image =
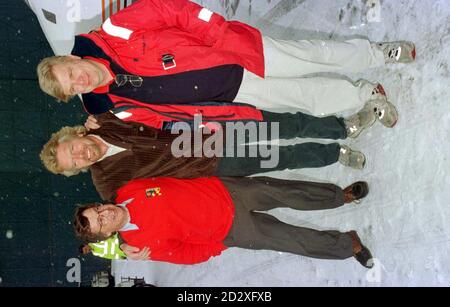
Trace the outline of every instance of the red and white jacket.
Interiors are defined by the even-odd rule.
[[[162,76],[232,64],[239,65],[261,77],[264,77],[264,57],[261,33],[257,29],[237,21],[227,21],[221,16],[195,3],[185,0],[140,0],[112,16],[104,22],[99,30],[79,36],[88,39],[97,47],[120,66],[131,73],[144,76]],[[109,110],[119,101],[134,103],[137,102],[112,95],[108,95],[110,105]],[[162,59],[167,54],[174,55],[175,62],[165,63]],[[89,106],[84,106],[89,113],[102,113],[108,109],[98,110]],[[89,94],[84,94],[83,99],[89,100]],[[89,53],[83,54],[72,53],[81,56],[89,56]],[[77,50],[77,38],[73,49]]]
[[[250,122],[259,122],[264,120],[262,112],[251,105],[240,103],[230,103],[208,102],[193,104],[179,104],[169,105],[165,104],[159,105],[145,105],[141,106],[124,102],[118,102],[111,111],[114,114],[120,119],[126,122],[138,122],[154,128],[166,130],[171,130],[174,123],[179,122],[187,123],[192,131],[203,127],[207,127],[212,131],[217,131],[223,128],[227,122],[233,122],[238,121],[243,123]],[[201,121],[195,123],[195,116],[201,115]]]
[[[92,40],[125,69],[135,74],[149,76],[168,75],[193,70],[203,69],[228,64],[237,64],[264,78],[264,59],[261,33],[257,29],[237,21],[226,21],[223,17],[187,0],[140,0],[107,19],[99,31],[85,35]],[[163,67],[161,57],[165,54],[173,54],[177,60],[175,67],[167,69]]]

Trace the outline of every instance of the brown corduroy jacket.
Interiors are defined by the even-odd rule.
[[[169,131],[160,130],[138,123],[122,121],[109,112],[96,116],[100,129],[90,130],[90,134],[96,135],[109,143],[126,149],[126,150],[108,157],[92,165],[90,169],[93,182],[102,199],[106,201],[113,201],[119,188],[129,181],[138,178],[161,177],[191,178],[213,176],[218,166],[219,157],[208,158],[204,156],[195,158],[192,153],[190,157],[176,157],[171,154],[171,141],[180,136]]]

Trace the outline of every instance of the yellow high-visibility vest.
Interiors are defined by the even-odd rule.
[[[121,249],[120,251],[120,245],[117,233],[106,240],[100,242],[94,243],[90,243],[88,244],[91,249],[92,254],[95,256],[108,259],[124,259],[127,257]]]

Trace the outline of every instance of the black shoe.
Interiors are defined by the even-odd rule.
[[[373,256],[368,248],[361,244],[362,249],[361,250],[360,252],[355,254],[354,256],[357,261],[362,265],[365,267],[370,269],[373,268],[374,264]]]
[[[356,253],[354,252],[354,256],[357,261],[362,265],[367,268],[371,269],[374,265],[374,262],[373,257],[369,249],[363,245],[359,237],[356,232],[356,231],[351,230],[353,231],[348,232],[351,237],[352,237],[352,243],[354,251],[355,249],[356,249],[360,251]]]
[[[344,203],[350,203],[355,201],[357,202],[368,195],[369,189],[367,182],[362,181],[358,181],[349,186],[344,189]]]

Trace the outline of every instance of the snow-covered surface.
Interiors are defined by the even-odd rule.
[[[417,62],[409,65],[392,65],[347,76],[355,79],[366,78],[383,84],[391,101],[398,107],[399,121],[395,129],[387,129],[377,123],[357,139],[343,142],[366,153],[368,163],[363,171],[352,170],[337,164],[326,168],[268,173],[280,178],[316,180],[330,182],[345,186],[357,180],[367,180],[370,186],[370,193],[363,203],[348,205],[336,210],[312,212],[300,212],[289,209],[277,209],[270,212],[286,222],[320,229],[357,230],[365,243],[377,258],[377,266],[369,272],[352,259],[341,261],[316,260],[290,254],[268,251],[256,251],[232,248],[205,263],[191,266],[175,265],[157,262],[113,261],[113,272],[120,283],[120,276],[145,277],[146,281],[161,286],[407,286],[450,286],[450,193],[449,166],[450,72],[449,68],[450,50],[450,0],[431,0],[411,1],[381,0],[380,22],[364,22],[365,11],[357,9],[365,6],[361,1],[337,0],[233,0],[226,1],[204,0],[198,2],[230,19],[236,19],[258,27],[267,35],[286,39],[328,38],[339,39],[356,36],[365,36],[374,41],[413,40],[417,46]]]

